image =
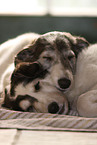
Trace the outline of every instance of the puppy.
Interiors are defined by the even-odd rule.
[[[33,112],[46,112],[53,113],[66,114],[68,109],[67,110],[68,107],[66,99],[63,94],[63,92],[67,92],[72,88],[74,77],[76,65],[76,61],[79,54],[82,50],[86,48],[89,44],[84,38],[80,37],[73,36],[69,33],[61,32],[50,32],[43,35],[41,35],[31,44],[19,52],[15,58],[15,69],[12,74],[11,78],[10,91],[5,90],[5,101],[4,105],[13,109],[18,110],[28,111],[30,110]]]
[[[95,45],[91,45],[86,49],[82,50],[82,51],[78,56],[76,70],[75,76],[74,83],[71,89],[67,94],[68,98],[72,103],[72,109],[77,109],[78,112],[80,116],[89,117],[97,117],[97,44],[93,44]]]
[[[50,113],[65,114],[68,112],[68,104],[66,99],[63,95],[63,93],[57,90],[56,89],[55,87],[48,83],[50,82],[44,79],[46,76],[47,70],[44,70],[40,64],[39,66],[39,62],[30,63],[28,62],[25,63],[21,63],[17,65],[11,77],[11,88],[9,89],[5,89],[5,98],[3,106],[8,108],[21,111],[38,112]],[[10,90],[10,92],[7,91]]]

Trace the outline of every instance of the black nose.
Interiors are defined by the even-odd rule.
[[[69,88],[70,84],[71,86],[71,81],[68,79],[64,77],[65,78],[62,78],[58,80],[58,84],[61,89],[65,89]]]
[[[59,111],[59,107],[57,103],[55,102],[51,102],[53,103],[49,104],[48,108],[48,112],[54,114],[58,112]]]

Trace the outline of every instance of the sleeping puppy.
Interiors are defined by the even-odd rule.
[[[64,96],[63,92],[68,92],[72,87],[75,73],[76,63],[77,58],[81,51],[86,48],[89,44],[88,43],[84,38],[80,37],[73,36],[69,33],[61,32],[50,32],[43,35],[40,35],[33,43],[29,45],[21,51],[19,52],[15,58],[15,69],[12,74],[11,78],[11,82],[9,90],[5,90],[5,98],[4,105],[11,108],[15,110],[19,110],[37,112],[46,112],[53,113],[66,114],[68,110],[68,107],[66,99]]]
[[[62,114],[66,114],[68,111],[68,104],[66,99],[63,95],[63,93],[57,90],[56,89],[54,86],[49,83],[49,79],[48,81],[43,78],[46,78],[47,70],[44,69],[39,63],[40,62],[34,62],[32,63],[26,62],[24,63],[19,63],[16,67],[12,74],[11,79],[11,88],[9,89],[5,89],[5,98],[3,106],[7,107],[11,109],[22,111],[36,112],[53,113]],[[10,90],[10,92],[7,91]]]
[[[72,109],[76,109],[77,110],[80,116],[89,117],[97,117],[97,44],[93,44],[95,45],[91,45],[86,49],[82,50],[82,51],[79,55],[77,61],[76,72],[73,86],[72,87],[67,94],[68,98],[72,103],[73,101]],[[75,107],[76,105],[76,108]]]

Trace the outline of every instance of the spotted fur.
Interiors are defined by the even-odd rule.
[[[15,68],[11,76],[11,83],[9,89],[9,93],[7,90],[6,92],[4,105],[15,110],[29,111],[36,112],[45,112],[62,114],[66,114],[68,111],[68,105],[67,100],[63,93],[63,91],[65,92],[69,90],[72,86],[74,78],[75,71],[76,65],[76,61],[79,53],[89,45],[89,44],[85,39],[81,37],[73,36],[69,33],[61,32],[50,32],[39,36],[34,42],[29,44],[20,51],[15,57],[14,64],[15,64]],[[6,105],[9,104],[11,105]]]

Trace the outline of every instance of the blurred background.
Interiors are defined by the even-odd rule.
[[[0,43],[1,43],[7,40],[23,33],[30,32],[34,32],[42,34],[51,31],[64,31],[72,33],[74,35],[79,35],[85,37],[89,42],[93,43],[97,42],[97,0],[0,0]]]

